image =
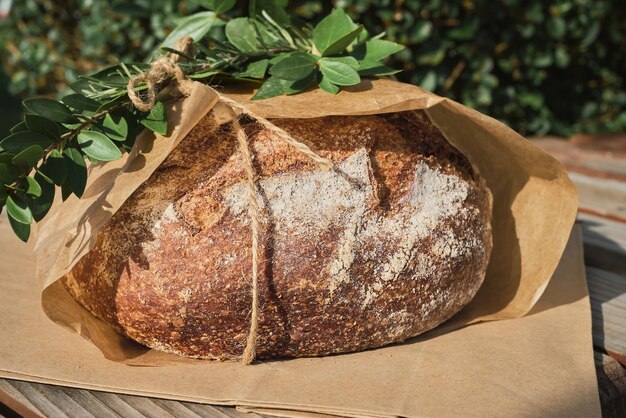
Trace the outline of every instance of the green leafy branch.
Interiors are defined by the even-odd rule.
[[[337,9],[313,27],[288,16],[283,0],[258,0],[250,2],[249,16],[230,19],[226,14],[235,6],[235,0],[210,0],[205,2],[211,10],[200,12],[182,19],[161,46],[162,52],[181,56],[178,64],[187,78],[215,85],[225,81],[252,82],[260,85],[253,99],[264,99],[285,94],[294,94],[317,87],[335,95],[342,87],[358,84],[363,76],[382,76],[397,73],[382,62],[385,58],[403,49],[401,45],[381,39],[382,35],[370,38],[364,27],[353,22],[343,9]],[[131,149],[138,133],[145,128],[166,136],[168,129],[163,102],[168,99],[167,88],[172,78],[159,82],[156,105],[148,112],[141,112],[132,105],[127,92],[128,81],[150,70],[147,63],[122,63],[88,76],[82,76],[71,87],[75,92],[57,101],[45,98],[28,99],[23,104],[26,110],[24,120],[12,128],[11,134],[0,142],[0,210],[5,205],[11,226],[18,237],[24,241],[29,240],[31,224],[44,218],[52,205],[58,186],[63,201],[73,194],[80,198],[84,194],[87,178],[87,161],[97,163],[115,160]],[[174,50],[174,45],[186,35],[194,39],[194,52]],[[134,89],[139,95],[149,87],[142,82]]]

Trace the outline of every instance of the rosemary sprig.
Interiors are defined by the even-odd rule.
[[[364,27],[353,22],[342,9],[337,9],[313,27],[289,16],[283,6],[283,0],[252,0],[248,17],[229,18],[226,14],[236,3],[232,0],[212,0],[212,9],[186,17],[162,44],[161,53],[181,55],[178,64],[187,78],[215,85],[227,80],[260,84],[253,99],[264,99],[283,94],[294,94],[316,86],[335,95],[342,87],[359,83],[362,76],[383,76],[398,72],[383,65],[384,58],[403,49],[401,45],[381,39],[382,35],[370,38]],[[91,75],[80,77],[71,87],[75,93],[63,97],[61,101],[43,98],[28,99],[23,104],[26,109],[24,120],[12,128],[11,134],[0,142],[0,209],[5,206],[13,229],[20,239],[27,241],[30,234],[30,225],[43,219],[53,203],[56,188],[60,187],[63,201],[73,193],[80,198],[84,191],[87,178],[86,160],[96,163],[118,159],[124,151],[130,150],[138,133],[145,128],[166,136],[168,128],[163,100],[159,95],[155,106],[148,112],[141,112],[132,105],[127,90],[129,80],[149,70],[150,63],[121,63]],[[194,39],[194,53],[176,50],[173,46],[185,35]],[[141,82],[134,90],[140,94],[149,87]],[[172,79],[165,79],[156,87],[160,92]]]

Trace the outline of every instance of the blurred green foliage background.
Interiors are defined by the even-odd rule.
[[[333,2],[314,0],[292,0],[289,6],[292,12],[312,22],[335,7],[343,7],[373,35],[386,30],[387,38],[406,45],[407,49],[393,58],[391,64],[404,70],[398,78],[460,101],[508,124],[525,135],[555,134],[565,136],[578,132],[626,131],[626,2],[621,0],[337,0]],[[19,119],[19,98],[41,95],[58,96],[76,76],[121,61],[143,61],[176,24],[177,18],[198,10],[204,0],[14,0],[7,17],[0,18],[0,55],[3,69],[0,73],[0,137]],[[247,2],[239,1],[238,12],[245,10]]]

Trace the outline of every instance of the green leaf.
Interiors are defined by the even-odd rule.
[[[437,85],[437,73],[433,70],[429,70],[424,76],[419,84],[421,87],[425,89],[430,91],[434,91],[436,89]]]
[[[209,71],[202,72],[200,73],[190,74],[189,73],[188,78],[193,79],[200,79],[212,77],[218,74],[220,74],[220,71],[216,70],[211,70]]]
[[[555,39],[562,39],[565,35],[567,31],[567,26],[565,20],[560,16],[552,16],[547,22],[547,31],[550,36]]]
[[[225,13],[231,10],[236,4],[236,0],[213,0],[213,5],[212,10],[218,15],[224,14]]]
[[[13,217],[9,216],[9,222],[14,232],[18,238],[24,242],[28,241],[30,234],[30,225],[26,224],[16,221]]]
[[[149,64],[141,63],[128,63],[123,65],[116,65],[105,68],[95,73],[85,76],[80,76],[80,79],[88,81],[86,91],[82,90],[78,91],[78,93],[87,94],[91,91],[93,93],[94,82],[101,86],[108,87],[119,87],[123,88],[127,86],[128,80],[128,76],[125,70],[130,66],[139,68],[139,71],[144,71],[149,68]]]
[[[308,54],[300,52],[296,52],[271,67],[270,74],[281,79],[294,81],[303,79],[308,77],[312,74],[316,67],[316,59],[312,56]]]
[[[448,36],[450,39],[461,40],[469,40],[473,39],[476,35],[480,23],[478,19],[474,19],[472,20],[466,20],[463,24],[452,29],[448,32]]]
[[[103,132],[112,140],[121,142],[126,140],[128,133],[128,125],[126,120],[123,116],[119,115],[113,115],[109,113],[104,117],[102,124]]]
[[[19,174],[15,167],[13,165],[5,163],[0,163],[0,184],[9,185],[13,183],[17,178]]]
[[[355,30],[357,26],[353,22],[343,9],[340,8],[336,9],[329,15],[320,21],[313,30],[313,41],[319,53],[323,55],[328,48]]]
[[[57,124],[49,119],[45,117],[37,115],[26,114],[24,117],[24,120],[28,130],[36,132],[41,133],[50,137],[54,141],[59,138],[59,128]]]
[[[330,82],[327,78],[322,76],[322,77],[319,83],[319,87],[323,90],[327,92],[332,94],[336,94],[340,91],[340,87]]]
[[[285,94],[290,95],[299,93],[307,89],[315,78],[315,74],[313,73],[308,77],[301,80],[293,81],[280,79],[276,77],[270,77],[259,89],[252,99],[254,100],[265,99]]]
[[[409,39],[412,44],[418,44],[423,42],[427,40],[430,36],[433,31],[433,25],[431,21],[425,20],[419,20],[414,24],[409,33]]]
[[[232,19],[226,24],[225,31],[226,37],[231,44],[240,51],[244,53],[252,53],[261,51],[266,49],[262,42],[259,39],[259,30],[266,30],[265,26],[248,18],[243,17]]]
[[[10,129],[10,133],[14,133],[22,131],[26,131],[28,129],[24,121],[22,121],[18,123]]]
[[[27,176],[25,179],[27,187],[26,190],[26,194],[33,197],[38,197],[40,196],[42,192],[42,188],[39,184],[33,177]]]
[[[254,100],[266,99],[284,94],[286,87],[286,81],[280,79],[276,77],[270,77],[260,87],[252,98]]]
[[[435,66],[441,63],[441,62],[445,57],[447,52],[447,48],[451,45],[447,42],[443,42],[438,44],[435,43],[428,45],[423,46],[420,51],[417,55],[417,63],[421,65],[426,65]]]
[[[0,153],[0,163],[11,163],[11,161],[15,154],[7,153]]]
[[[76,93],[74,94],[70,94],[62,98],[62,102],[68,106],[72,108],[81,112],[87,111],[92,112],[97,111],[100,106],[100,103],[81,94]]]
[[[321,66],[323,63],[334,62],[340,62],[345,64],[348,65],[356,70],[360,67],[359,63],[354,57],[348,56],[344,56],[346,57],[327,57],[321,58],[319,61]]]
[[[287,21],[283,23],[279,23],[264,9],[261,14],[266,21],[277,30],[287,43],[291,46],[295,45],[295,41],[289,32],[286,28],[291,26],[289,22],[290,19],[288,13],[287,15],[285,11],[286,18],[287,16]]]
[[[55,195],[55,186],[44,178],[40,173],[36,173],[34,177],[41,188],[41,195],[32,201],[31,209],[34,221],[38,222],[45,217],[53,203]]]
[[[87,178],[87,168],[82,154],[77,148],[66,148],[63,153],[64,158],[65,157],[68,169],[68,174],[66,180],[67,185],[75,195],[80,198],[83,194],[86,186]]]
[[[143,126],[140,125],[139,120],[135,117],[127,118],[128,126],[128,130],[129,132],[126,139],[123,143],[124,148],[129,151],[131,150],[136,140],[137,135],[143,130]]]
[[[167,123],[167,117],[164,106],[162,102],[157,102],[154,107],[146,117],[140,121],[141,124],[152,131],[162,135],[167,135],[168,128]]]
[[[160,46],[163,47],[175,48],[178,41],[185,36],[189,36],[196,42],[201,40],[209,31],[213,27],[224,23],[217,17],[215,12],[211,11],[205,11],[203,12],[199,12],[181,19],[178,23],[178,25],[166,38]]]
[[[23,104],[27,109],[37,114],[45,117],[55,122],[62,123],[71,123],[76,122],[76,118],[72,114],[71,110],[63,104],[55,100],[44,98],[34,98],[25,100]]]
[[[35,170],[36,174],[37,174],[42,177],[45,181],[51,184],[54,184],[54,181],[40,171],[40,169],[36,168]]]
[[[107,136],[99,132],[93,131],[82,131],[77,135],[77,140],[81,147],[81,150],[87,155],[99,161],[111,161],[116,160],[121,157],[121,153],[117,145],[110,140]]]
[[[31,210],[26,202],[26,201],[15,195],[7,196],[6,207],[8,215],[16,221],[25,224],[30,224],[33,219]]]
[[[243,78],[255,78],[260,79],[264,78],[269,64],[269,59],[263,59],[258,61],[252,62],[248,64],[245,71],[234,74],[238,77]]]
[[[48,136],[38,132],[28,131],[20,131],[8,136],[0,142],[0,148],[5,151],[17,153],[29,146],[34,145],[38,145],[45,148],[53,144],[53,140]]]
[[[287,0],[250,0],[249,5],[249,16],[252,18],[257,18],[262,15],[263,10],[275,21],[282,26],[288,26],[290,23],[290,17],[286,10],[288,2]]]
[[[359,25],[353,30],[336,41],[330,45],[322,52],[322,56],[329,56],[339,54],[345,50],[354,40],[356,40],[363,29],[363,25]]]
[[[59,151],[55,149],[50,152],[43,164],[39,167],[38,171],[48,179],[50,179],[54,184],[61,185],[65,181],[67,174],[67,166],[65,160],[62,155]]]
[[[569,65],[570,61],[570,56],[565,48],[561,47],[557,47],[555,51],[555,62],[557,66],[561,68],[565,68]]]
[[[600,21],[596,20],[591,25],[587,30],[587,33],[581,41],[580,46],[585,47],[585,48],[589,46],[597,39],[600,32],[602,28]]]
[[[320,62],[320,70],[324,77],[331,83],[341,86],[346,86],[358,84],[360,81],[360,77],[356,70],[349,65],[341,62],[333,61],[327,61],[323,62]]]
[[[127,96],[125,93],[124,95],[114,99],[101,104],[96,111],[96,113],[99,113],[112,108],[122,103]]]
[[[38,145],[33,145],[26,148],[13,157],[12,162],[16,167],[18,167],[24,171],[28,171],[34,167],[37,163],[44,155],[44,151],[42,147]]]
[[[271,65],[275,65],[279,63],[281,61],[289,57],[292,54],[283,52],[284,53],[279,53],[279,54],[273,57],[269,60],[269,64]]]
[[[61,189],[62,201],[65,201],[71,196],[72,192],[72,191],[67,182],[66,182],[61,185]]]
[[[404,49],[404,46],[396,43],[380,39],[373,39],[358,45],[354,49],[353,56],[360,61],[373,62],[377,62]]]
[[[292,81],[285,80],[286,87],[284,93],[288,95],[296,94],[304,91],[308,88],[319,73],[315,72],[310,75],[310,76],[300,80]]]
[[[381,63],[362,63],[357,73],[362,76],[384,76],[396,74],[402,71],[401,70],[397,70],[389,67]]]

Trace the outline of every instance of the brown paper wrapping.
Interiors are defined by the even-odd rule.
[[[419,361],[420,344],[457,335],[463,341],[464,325],[482,321],[518,318],[528,313],[543,293],[562,255],[576,214],[577,194],[561,164],[500,123],[475,111],[416,87],[387,80],[366,81],[333,96],[319,90],[260,101],[250,101],[251,92],[243,86],[225,89],[221,92],[241,102],[253,113],[266,118],[307,118],[331,115],[360,115],[423,109],[451,143],[463,151],[484,177],[493,195],[493,251],[485,282],[474,300],[451,321],[409,344],[415,350],[400,355],[403,361]],[[140,135],[132,152],[117,161],[91,167],[87,189],[82,199],[71,198],[55,206],[39,227],[33,244],[43,311],[55,322],[78,333],[97,347],[107,359],[131,365],[181,367],[179,378],[174,378],[173,390],[166,392],[156,386],[152,394],[177,398],[189,368],[207,368],[207,362],[190,360],[148,349],[125,338],[81,308],[67,293],[58,281],[93,245],[98,231],[133,192],[145,181],[199,120],[205,116],[218,101],[218,94],[211,88],[195,82],[191,96],[171,105],[168,110],[171,132],[165,137],[146,132]],[[266,397],[264,402],[254,402],[248,397],[261,382],[246,372],[237,382],[242,387],[229,392],[210,386],[197,393],[187,391],[181,398],[270,408],[275,404],[281,408],[284,391],[276,390],[276,401]],[[352,404],[343,410],[336,401],[331,408],[310,406],[293,409],[332,413],[349,413],[355,416],[376,413],[382,416],[388,414],[419,415],[418,409],[403,409],[384,402],[376,406],[358,394],[365,404],[361,409]],[[327,385],[325,377],[314,366],[319,359],[302,359],[251,366],[252,369],[265,368],[285,371],[288,380],[306,372],[314,385]],[[402,351],[399,345],[371,351],[327,358],[324,365],[341,362],[344,371],[371,367],[371,353],[376,352],[381,365]],[[210,363],[209,371],[222,378],[241,371],[241,365],[229,363]],[[475,350],[487,349],[489,341],[467,340]],[[129,385],[123,391],[145,393],[147,389],[137,389]],[[219,398],[218,393],[230,393],[232,398]],[[229,381],[220,379],[221,384],[230,385]],[[486,323],[469,329],[485,327]],[[445,362],[445,356],[435,360]]]
[[[462,151],[485,178],[493,196],[493,250],[485,281],[474,300],[458,315],[443,327],[452,329],[478,321],[517,318],[527,313],[542,294],[561,256],[576,214],[577,194],[562,165],[499,122],[461,105],[410,85],[383,79],[365,82],[333,96],[318,89],[299,95],[278,97],[261,101],[250,101],[251,92],[242,85],[223,91],[230,97],[244,104],[250,112],[266,118],[307,118],[334,115],[360,115],[423,109],[451,143]],[[59,284],[54,285],[93,245],[98,231],[132,193],[146,180],[200,119],[204,117],[218,101],[218,94],[210,87],[196,82],[189,97],[172,105],[168,112],[172,132],[166,137],[145,132],[138,139],[132,152],[120,160],[92,167],[85,193],[80,200],[74,197],[54,207],[40,226],[35,243],[37,275],[42,291],[42,303],[47,314],[56,322],[79,332],[99,347],[108,358],[137,365],[155,365],[163,362],[188,360],[139,347],[116,334],[111,328],[88,314],[73,301],[61,305],[58,293],[64,293]]]

